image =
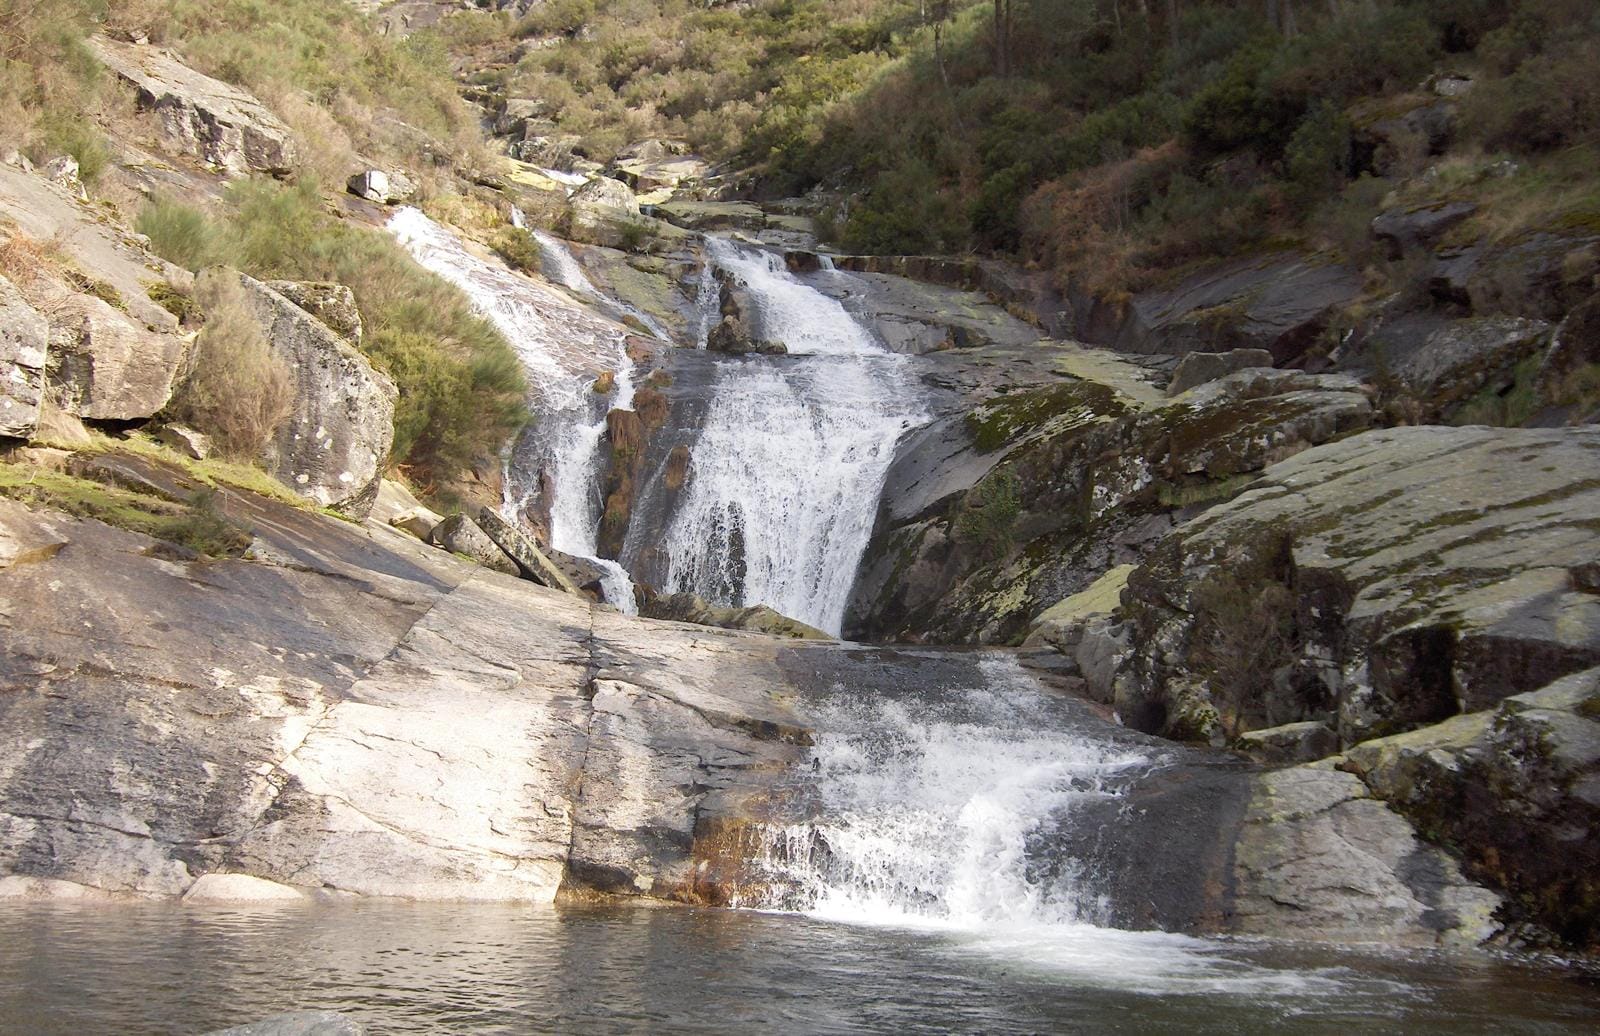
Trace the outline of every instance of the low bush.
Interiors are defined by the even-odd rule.
[[[259,458],[293,407],[293,385],[287,365],[272,352],[236,278],[223,272],[199,280],[196,300],[206,322],[196,341],[193,371],[175,394],[172,408],[174,415],[210,436],[224,455],[236,459]]]
[[[135,220],[135,229],[150,239],[152,248],[157,254],[187,269],[196,270],[220,262],[223,256],[219,235],[209,219],[200,210],[164,196],[155,196],[142,208]]]
[[[219,259],[261,278],[336,281],[350,286],[367,330],[360,347],[399,387],[393,455],[424,486],[444,485],[479,458],[493,456],[527,419],[525,374],[513,349],[490,323],[475,313],[461,291],[418,266],[389,235],[339,222],[324,212],[316,185],[308,180],[292,188],[269,180],[233,184],[217,219],[198,214],[203,230],[192,235],[193,221],[172,203],[147,225],[185,228],[185,234],[151,235],[158,251],[178,263],[177,253],[164,252],[163,245],[210,241],[210,247],[188,249],[189,258]]]

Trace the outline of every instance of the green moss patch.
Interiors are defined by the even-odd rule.
[[[98,520],[110,525],[172,543],[211,557],[239,556],[250,546],[250,533],[232,522],[218,510],[215,492],[201,491],[184,503],[176,503],[76,476],[23,465],[0,462],[0,495],[31,505],[55,509],[76,516]]]

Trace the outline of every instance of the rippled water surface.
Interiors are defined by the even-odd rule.
[[[1512,962],[1430,956],[1363,955],[1100,930],[967,934],[929,929],[860,927],[789,915],[684,909],[524,907],[369,903],[240,910],[159,905],[102,906],[16,905],[0,908],[0,1031],[24,1033],[196,1033],[291,1009],[330,1008],[350,1012],[379,1033],[665,1032],[1320,1033],[1593,1032],[1600,1028],[1600,985],[1580,974]]]

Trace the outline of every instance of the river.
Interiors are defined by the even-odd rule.
[[[20,1033],[196,1033],[284,1011],[317,1008],[345,1011],[378,1033],[847,1033],[1330,1033],[1593,1032],[1600,1018],[1593,980],[1494,958],[1360,953],[1146,934],[1096,933],[1072,956],[1041,956],[1030,946],[931,928],[864,926],[764,913],[691,909],[522,907],[368,902],[242,910],[159,904],[117,906],[8,905],[0,908],[0,1031]]]

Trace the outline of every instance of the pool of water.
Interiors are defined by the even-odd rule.
[[[22,1033],[198,1033],[284,1011],[316,1008],[346,1011],[378,1033],[680,1032],[915,1033],[1456,1033],[1472,1031],[1555,1033],[1600,1031],[1600,981],[1581,970],[1475,955],[1359,953],[1256,942],[1231,942],[1083,927],[957,929],[861,926],[792,915],[669,908],[582,908],[363,902],[241,909],[155,904],[115,905],[14,904],[0,907],[0,1031]]]

